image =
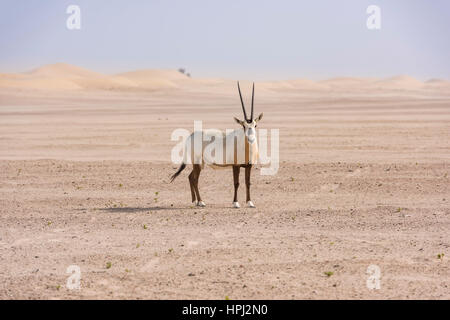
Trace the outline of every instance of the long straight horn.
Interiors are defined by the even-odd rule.
[[[254,104],[254,89],[255,87],[253,82],[252,95],[251,111],[251,121],[253,121],[254,117],[254,106],[253,108]]]
[[[239,84],[239,80],[237,83],[237,84],[240,97],[242,107],[244,115],[245,121],[247,121],[247,117],[245,108],[241,92]]]

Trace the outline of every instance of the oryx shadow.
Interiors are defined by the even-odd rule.
[[[95,210],[100,211],[114,213],[134,213],[148,211],[157,211],[172,210],[176,210],[185,209],[187,208],[169,207],[163,207],[158,206],[154,207],[122,207],[102,208],[98,208]]]

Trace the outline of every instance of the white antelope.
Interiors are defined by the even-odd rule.
[[[254,120],[254,83],[252,90],[251,117],[247,118],[246,112],[240,89],[239,82],[237,84],[243,112],[244,114],[244,122],[235,117],[235,121],[243,127],[226,133],[219,130],[210,129],[199,131],[195,131],[186,139],[184,149],[183,160],[178,170],[171,177],[171,182],[183,171],[187,164],[193,163],[193,167],[192,171],[189,175],[189,180],[192,198],[192,202],[197,206],[204,207],[205,205],[201,198],[198,187],[199,175],[205,163],[214,168],[232,167],[234,183],[234,192],[233,207],[238,208],[240,207],[237,197],[237,193],[239,185],[239,176],[241,167],[245,167],[246,199],[247,205],[252,208],[256,207],[250,199],[250,176],[252,165],[256,163],[258,158],[258,146],[256,132],[257,123],[262,119],[263,112]],[[214,157],[211,153],[215,153]]]

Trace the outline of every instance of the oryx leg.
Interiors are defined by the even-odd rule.
[[[205,204],[201,199],[201,198],[198,187],[198,183],[201,170],[201,165],[197,164],[194,164],[193,166],[194,180],[194,188],[197,200],[197,201],[196,205],[204,208]]]
[[[245,174],[246,192],[246,200],[249,207],[254,208],[255,208],[255,206],[251,200],[250,195],[250,187],[251,183],[250,181],[251,171],[252,165],[250,164],[245,167]]]
[[[189,175],[190,191],[191,189],[192,202],[195,202],[196,205],[196,198],[194,184],[194,179],[195,181],[194,174],[194,170],[192,170],[192,171]]]
[[[234,165],[233,167],[233,171],[234,189],[234,194],[233,207],[235,208],[239,208],[240,206],[237,198],[237,194],[239,186],[239,182],[240,166],[238,165]]]

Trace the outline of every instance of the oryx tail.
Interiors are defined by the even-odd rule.
[[[170,181],[171,182],[173,182],[176,177],[185,169],[186,165],[184,162],[180,165],[180,166],[178,170],[171,176]]]

